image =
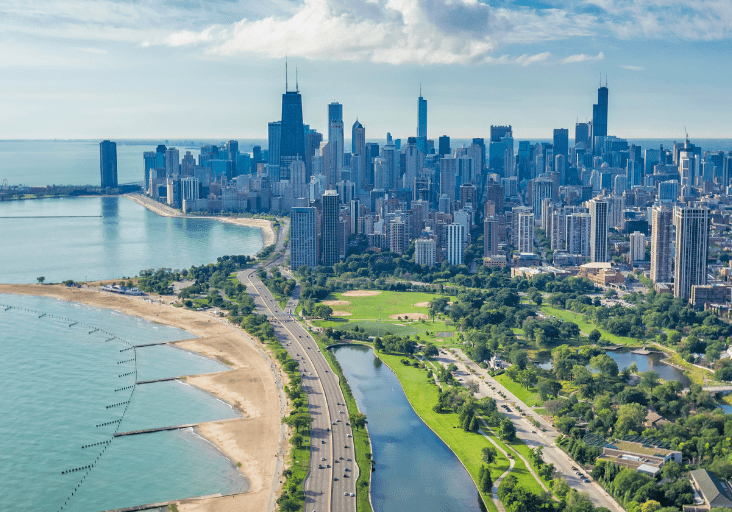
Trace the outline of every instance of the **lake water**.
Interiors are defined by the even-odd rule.
[[[35,283],[37,277],[44,276],[47,282],[59,282],[69,279],[80,281],[118,278],[136,276],[143,269],[166,267],[176,269],[215,262],[217,257],[225,255],[255,255],[262,247],[261,231],[257,228],[243,227],[208,219],[162,217],[123,197],[89,197],[0,202],[0,283]]]
[[[192,338],[189,333],[114,312],[46,298],[0,294],[0,329],[4,356],[0,360],[0,373],[3,377],[3,392],[0,396],[0,475],[4,490],[0,493],[0,510],[77,511],[96,511],[207,494],[244,492],[250,484],[224,455],[192,429],[114,438],[116,432],[240,417],[232,407],[202,391],[179,381],[134,386],[136,379],[150,379],[229,370],[226,365],[171,346],[160,346],[126,350],[130,345]]]
[[[639,372],[654,371],[658,373],[663,380],[670,381],[678,381],[685,387],[690,386],[691,382],[685,374],[681,370],[661,362],[665,355],[657,353],[652,353],[648,355],[634,354],[629,350],[606,351],[606,352],[617,364],[620,371],[630,367],[635,362]],[[550,357],[546,357],[537,361],[537,367],[548,370],[553,370],[553,363]]]
[[[361,346],[332,348],[341,366],[360,409],[368,418],[368,425],[376,468],[372,475],[371,496],[375,512],[418,510],[422,512],[477,512],[481,510],[478,492],[470,476],[450,449],[424,424],[411,407],[396,377],[387,366],[374,356],[370,348]]]

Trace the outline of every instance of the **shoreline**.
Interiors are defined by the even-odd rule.
[[[282,374],[275,376],[276,368],[261,346],[257,345],[247,333],[205,314],[163,304],[147,302],[141,297],[132,297],[85,289],[70,288],[62,285],[30,285],[0,284],[0,293],[47,297],[107,309],[182,329],[198,338],[171,342],[173,346],[224,362],[232,369],[223,372],[186,376],[185,382],[198,388],[227,403],[243,417],[232,419],[200,423],[196,429],[197,433],[218,448],[227,459],[242,465],[237,469],[249,482],[249,490],[243,493],[222,497],[195,497],[167,502],[177,504],[180,511],[244,511],[261,512],[270,508],[272,486],[279,482],[278,468],[282,450],[280,435],[280,395],[277,382],[282,382]]]
[[[275,243],[276,238],[272,221],[246,217],[225,217],[206,215],[208,216],[196,216],[184,214],[178,210],[160,203],[140,194],[131,193],[120,196],[126,198],[163,217],[172,217],[196,219],[206,219],[219,221],[246,227],[259,228],[262,237],[263,249]]]

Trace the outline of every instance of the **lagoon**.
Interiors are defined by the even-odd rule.
[[[482,501],[470,476],[457,458],[442,440],[428,428],[411,407],[397,378],[389,368],[376,358],[369,346],[343,346],[331,349],[340,364],[352,390],[361,412],[366,414],[376,468],[372,475],[371,494],[374,512],[406,510],[418,510],[422,512],[477,512],[481,510]]]

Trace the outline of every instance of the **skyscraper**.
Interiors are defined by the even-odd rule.
[[[116,143],[108,140],[100,142],[100,164],[101,186],[103,188],[116,188],[118,185],[117,170],[117,160]]]
[[[587,150],[591,149],[590,134],[590,123],[581,123],[577,122],[575,128],[575,146],[581,144]]]
[[[438,146],[438,155],[441,157],[451,154],[450,137],[445,135],[439,137]]]
[[[281,136],[280,141],[280,165],[288,165],[299,156],[301,158],[305,155],[304,128],[302,110],[302,99],[298,89],[294,91],[288,91],[286,86],[286,91],[282,98]]]
[[[421,92],[421,85],[420,88],[420,95],[418,99],[418,120],[417,137],[426,140],[427,136],[427,101],[422,97]]]
[[[494,255],[498,253],[498,237],[499,239],[498,230],[499,224],[497,216],[487,216],[484,221],[484,256],[487,257]]]
[[[598,90],[598,100],[597,104],[593,105],[592,135],[593,139],[593,145],[594,147],[596,137],[607,137],[608,111],[608,88],[601,86]]]
[[[590,256],[591,222],[591,218],[590,214],[584,213],[573,213],[566,216],[566,249],[569,254]]]
[[[150,185],[150,179],[151,175],[156,176],[155,170],[157,166],[156,163],[156,152],[152,151],[143,153],[144,163],[144,180],[143,189],[146,193],[149,189]]]
[[[314,207],[293,207],[291,214],[291,268],[295,270],[304,265],[313,268],[317,265],[317,247],[316,212]]]
[[[165,153],[165,164],[166,176],[170,177],[179,174],[179,168],[180,160],[179,151],[174,147],[168,147]]]
[[[333,160],[335,174],[337,182],[342,179],[341,175],[343,167],[344,139],[344,129],[342,113],[342,105],[336,101],[328,105],[328,120],[329,124],[328,139],[330,146],[331,156]]]
[[[599,199],[591,199],[589,203],[591,221],[590,232],[590,256],[592,262],[608,262],[608,215],[609,205],[605,200]]]
[[[334,190],[326,190],[322,197],[321,239],[321,259],[320,264],[327,267],[331,267],[335,264],[339,262],[339,245],[338,241],[339,213],[339,198],[338,193]]]
[[[710,209],[700,207],[692,207],[678,206],[674,208],[673,219],[676,230],[675,268],[674,277],[674,296],[689,300],[691,296],[691,289],[693,285],[702,285],[707,283],[707,261],[709,232],[711,225]]]
[[[270,122],[268,125],[268,163],[271,165],[280,165],[281,151],[281,129],[282,123],[278,121],[276,122]],[[304,154],[300,157],[304,156]]]
[[[534,212],[523,211],[518,214],[518,221],[517,226],[518,230],[517,237],[517,248],[519,253],[533,253],[534,223]]]
[[[447,260],[452,265],[461,265],[464,261],[464,251],[463,247],[465,239],[464,227],[462,224],[454,223],[446,226],[447,232]]]
[[[352,157],[351,165],[352,173],[351,180],[355,183],[357,191],[364,189],[364,183],[368,183],[367,168],[367,161],[365,135],[365,129],[357,119],[352,128]]]
[[[553,134],[553,145],[554,155],[564,155],[566,159],[568,155],[568,129],[561,128],[559,129],[554,129]]]

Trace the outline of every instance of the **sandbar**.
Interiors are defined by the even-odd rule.
[[[200,219],[211,219],[219,221],[242,226],[259,228],[261,233],[264,248],[275,243],[275,234],[271,220],[243,217],[204,216],[196,215],[187,215],[178,210],[163,204],[143,195],[135,193],[130,193],[123,196],[161,216]]]
[[[116,311],[185,330],[199,337],[174,343],[178,346],[220,360],[231,366],[232,370],[220,373],[187,377],[187,383],[199,387],[235,407],[244,417],[240,419],[203,423],[198,426],[199,433],[215,445],[234,463],[241,463],[239,470],[250,482],[249,492],[231,496],[196,498],[178,501],[179,511],[252,511],[261,512],[267,509],[273,483],[279,481],[275,477],[278,459],[288,448],[280,445],[280,396],[271,365],[275,360],[268,361],[257,341],[253,340],[242,330],[204,313],[147,301],[142,297],[125,296],[93,290],[72,288],[61,285],[28,285],[0,284],[0,293],[50,297]]]

